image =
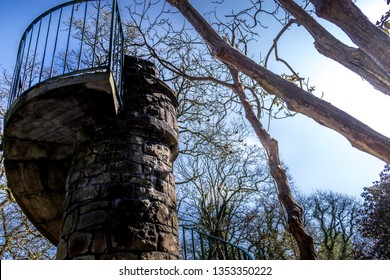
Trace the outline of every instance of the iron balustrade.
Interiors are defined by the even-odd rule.
[[[57,6],[45,12],[35,19],[27,28],[21,38],[8,102],[8,109],[18,97],[31,88],[46,80],[97,72],[111,72],[115,82],[119,102],[121,102],[122,84],[122,70],[124,58],[124,35],[117,0],[84,0],[80,1],[71,1]]]
[[[247,251],[243,248],[239,246],[235,245],[224,240],[210,235],[199,230],[191,227],[184,226],[180,226],[181,230],[181,249],[182,259],[189,260],[254,260],[253,256]]]

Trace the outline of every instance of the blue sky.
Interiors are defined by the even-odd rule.
[[[282,157],[289,167],[297,185],[306,191],[317,189],[329,189],[354,195],[360,195],[363,187],[368,186],[374,181],[378,179],[378,173],[382,170],[385,163],[369,155],[352,148],[350,144],[344,137],[333,131],[319,125],[310,119],[301,116],[274,122],[270,132],[279,140]],[[300,34],[298,36],[292,31],[288,37],[284,38],[285,54],[290,48],[295,55],[291,57],[290,61],[299,68],[299,72],[306,77],[310,77],[311,84],[316,86],[318,94],[324,92],[324,99],[355,117],[385,135],[390,136],[390,127],[388,122],[390,118],[389,97],[373,89],[371,85],[364,81],[358,76],[337,63],[318,54],[312,44],[312,40],[301,26],[294,29]],[[358,0],[357,4],[374,23],[386,9],[385,1],[379,0]],[[334,33],[347,44],[352,45],[342,32],[330,24],[326,24]]]
[[[286,163],[297,186],[306,193],[316,189],[328,189],[353,195],[359,196],[365,186],[370,186],[372,182],[378,178],[378,173],[384,168],[384,162],[355,149],[340,135],[319,125],[310,119],[300,115],[296,117],[272,122],[270,131],[271,135],[279,141],[282,159]],[[390,136],[390,127],[388,123],[390,116],[390,111],[388,107],[390,97],[376,91],[359,77],[336,63],[318,54],[314,48],[312,39],[302,27],[294,27],[288,35],[282,39],[279,51],[295,66],[299,69],[300,74],[306,77],[310,77],[311,84],[315,85],[318,93],[324,92],[324,99],[341,108],[385,135]],[[0,13],[0,67],[10,70],[15,62],[19,40],[28,24],[45,11],[66,1],[56,0],[16,0],[12,1],[2,1]],[[387,7],[384,0],[358,0],[357,4],[372,21],[378,20]],[[330,28],[344,40],[348,41],[336,27],[326,24]],[[193,1],[194,5],[204,6],[207,2]],[[130,2],[124,0],[118,0],[122,6]],[[271,41],[261,42],[270,46]]]

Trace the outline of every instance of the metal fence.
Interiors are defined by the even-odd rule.
[[[117,0],[85,0],[81,1],[71,1],[57,6],[47,11],[35,19],[24,32],[20,42],[8,104],[8,109],[15,100],[27,90],[46,80],[67,76],[78,75],[85,73],[111,71],[113,75],[119,96],[122,91],[122,68],[124,56],[124,38]]]
[[[252,260],[254,259],[251,254],[241,247],[237,246],[219,238],[212,236],[201,231],[193,228],[184,226],[180,226],[181,230],[180,240],[181,248],[182,259],[189,260]]]

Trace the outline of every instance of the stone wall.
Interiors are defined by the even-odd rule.
[[[116,120],[103,128],[85,127],[78,132],[78,141],[66,185],[66,193],[62,232],[57,251],[57,259],[179,259],[178,227],[175,185],[173,174],[173,162],[177,156],[178,138],[176,116],[177,101],[174,93],[163,83],[157,79],[153,64],[126,56],[124,75],[124,90],[121,109]]]

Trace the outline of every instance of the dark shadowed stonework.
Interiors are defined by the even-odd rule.
[[[173,161],[177,155],[176,97],[154,74],[154,67],[147,62],[127,57],[126,63],[123,105],[116,119],[108,127],[96,129],[88,126],[79,131],[77,143],[66,185],[66,193],[62,232],[57,255],[57,259],[179,259],[178,228],[175,185],[173,174]]]

